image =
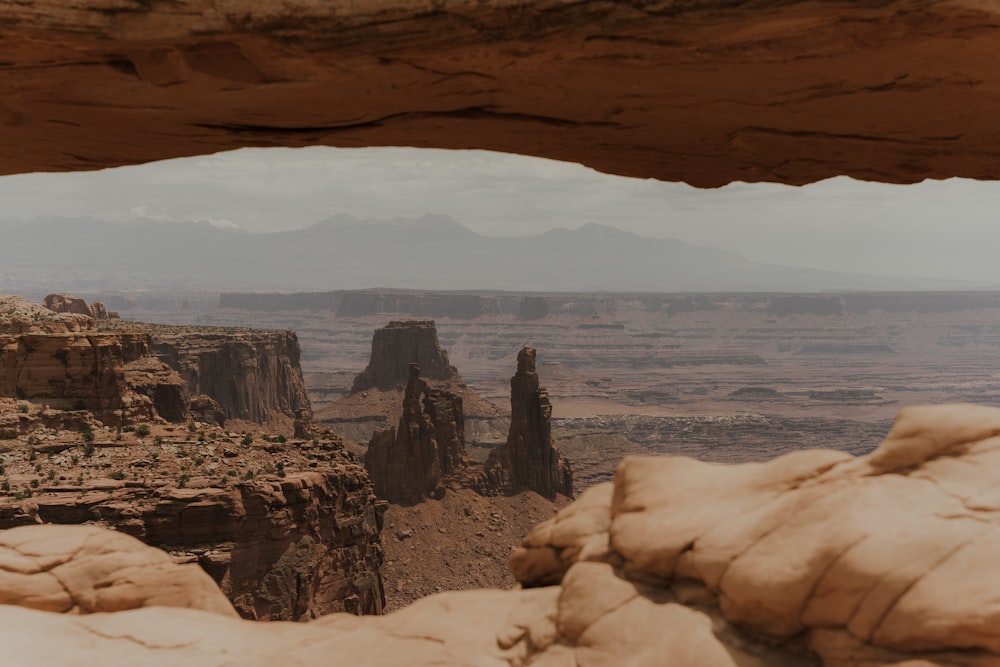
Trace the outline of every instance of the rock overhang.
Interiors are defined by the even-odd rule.
[[[0,4],[0,174],[95,169],[253,146],[403,146],[488,149],[578,162],[605,172],[713,187],[737,180],[802,184],[838,175],[900,184],[956,176],[981,179],[1000,179],[1000,139],[991,125],[1000,108],[1000,24],[994,4],[972,0],[841,2],[679,0],[622,3],[558,0],[525,2],[385,0],[377,3],[259,2],[228,0],[193,10],[185,4],[131,0],[81,0],[75,3]]]

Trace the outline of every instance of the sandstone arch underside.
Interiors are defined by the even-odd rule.
[[[983,0],[898,0],[835,2],[692,0],[613,2],[590,0],[408,0],[259,2],[255,0],[41,0],[18,2],[0,1],[0,175],[32,171],[86,170],[252,146],[407,146],[492,149],[579,162],[606,172],[716,186],[735,180],[804,183],[843,174],[862,179],[904,183],[947,176],[1000,179],[1000,27],[997,4]]]

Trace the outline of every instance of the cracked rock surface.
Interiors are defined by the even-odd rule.
[[[735,180],[800,184],[838,175],[902,183],[949,176],[1000,179],[1000,142],[993,119],[1000,115],[999,26],[996,3],[973,0],[888,0],[884,2],[641,0],[626,3],[595,0],[387,0],[363,2],[220,0],[209,4],[152,0],[38,1],[0,3],[0,173],[94,169],[251,146],[405,146],[490,149],[578,162],[607,172],[715,187]]]
[[[680,457],[628,458],[620,465],[613,483],[595,486],[528,535],[510,563],[526,589],[511,591],[475,591],[435,595],[382,618],[360,618],[337,614],[304,624],[256,624],[185,609],[137,609],[96,616],[62,615],[0,605],[0,632],[14,664],[121,664],[168,665],[183,659],[201,664],[336,664],[337,656],[350,656],[351,665],[450,665],[560,667],[601,667],[626,664],[636,667],[985,667],[1000,664],[1000,578],[996,573],[1000,539],[1000,410],[978,406],[946,405],[903,409],[887,439],[873,453],[861,457],[825,450],[798,451],[765,463],[711,464]],[[50,526],[20,529],[42,540]]]

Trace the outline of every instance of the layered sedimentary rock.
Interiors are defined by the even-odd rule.
[[[528,590],[451,593],[430,597],[389,616],[373,619],[333,616],[310,623],[254,625],[205,612],[177,609],[140,609],[95,616],[44,613],[15,606],[0,606],[7,658],[15,663],[101,664],[109,655],[134,664],[167,665],[183,660],[203,665],[314,662],[331,655],[350,655],[354,665],[553,665],[663,667],[991,667],[1000,661],[1000,622],[993,611],[1000,589],[994,567],[999,551],[996,489],[1000,478],[1000,409],[953,405],[904,409],[888,438],[872,454],[861,457],[825,450],[800,451],[763,463],[720,465],[679,457],[626,458],[613,483],[599,485],[531,533],[510,563]]]
[[[0,604],[20,606],[41,611],[75,614],[107,613],[146,607],[177,607],[202,610],[224,616],[236,616],[230,603],[203,570],[195,565],[178,565],[163,550],[145,547],[126,535],[91,526],[49,526],[42,531],[24,527],[6,530],[0,533]]]
[[[43,305],[50,310],[57,313],[66,313],[84,315],[88,317],[95,317],[91,308],[84,299],[66,294],[49,294],[44,299]]]
[[[95,519],[174,554],[185,562],[196,563],[212,577],[242,617],[263,620],[302,620],[340,611],[361,614],[381,614],[385,601],[379,569],[382,558],[379,536],[382,508],[376,504],[364,468],[344,460],[326,472],[303,472],[281,479],[238,483],[231,488],[208,487],[190,488],[106,482],[84,489],[61,485],[43,490],[28,502],[6,497],[0,503],[0,526],[7,527],[39,523],[78,524]]]
[[[1000,114],[995,47],[999,32],[996,5],[972,0],[868,3],[765,0],[751,4],[701,0],[681,3],[538,0],[512,5],[504,0],[432,2],[413,0],[342,4],[231,0],[223,7],[84,0],[73,3],[0,4],[0,58],[12,74],[1,79],[0,173],[94,169],[249,146],[408,146],[489,149],[579,162],[603,171],[714,187],[736,180],[799,184],[839,175],[903,183],[954,176],[996,179],[1000,148],[991,120]]]
[[[535,368],[535,350],[525,346],[518,355],[518,370],[511,380],[511,424],[506,443],[493,449],[484,465],[471,461],[466,456],[463,403],[460,395],[424,381],[416,364],[411,364],[403,401],[403,410],[398,427],[376,431],[368,446],[365,463],[380,498],[395,502],[414,503],[429,497],[442,497],[446,485],[453,484],[472,489],[483,495],[511,495],[530,490],[552,500],[559,494],[571,497],[573,492],[572,472],[568,463],[553,444],[551,434],[551,407],[546,390],[540,386]]]
[[[179,376],[164,363],[151,357],[149,336],[143,332],[123,330],[118,332],[97,331],[93,319],[88,315],[78,312],[87,303],[64,295],[48,295],[46,309],[15,297],[2,297],[0,310],[0,375],[0,395],[21,397],[47,403],[55,407],[89,410],[106,423],[125,424],[162,417],[171,421],[181,421],[187,418],[187,392]]]
[[[468,467],[464,437],[464,417],[461,396],[441,388],[433,387],[419,377],[420,369],[417,364],[411,364],[403,401],[403,411],[397,427],[379,430],[374,433],[365,456],[365,464],[379,497],[394,502],[413,503],[428,497],[439,497],[444,494],[443,483]]]
[[[495,448],[483,466],[492,486],[507,494],[530,490],[552,499],[558,494],[573,495],[572,473],[568,462],[562,458],[553,443],[551,433],[551,404],[546,390],[540,386],[536,368],[536,350],[527,346],[519,352],[517,373],[511,378],[511,424],[506,443]]]
[[[355,379],[352,388],[352,394],[369,389],[391,390],[409,381],[409,364],[417,364],[426,378],[439,381],[460,381],[457,370],[449,363],[447,352],[439,345],[434,320],[405,320],[391,322],[384,327],[376,329],[373,337],[370,363]]]
[[[180,373],[192,395],[205,394],[219,403],[227,418],[259,423],[286,421],[291,424],[297,412],[304,411],[307,417],[311,417],[311,409],[300,366],[301,353],[296,335],[291,331],[264,331],[244,330],[236,331],[158,326],[151,329],[151,352]]]

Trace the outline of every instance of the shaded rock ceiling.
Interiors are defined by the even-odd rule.
[[[659,2],[452,0],[287,1],[231,0],[28,0],[0,2],[0,172],[84,170],[254,146],[406,146],[488,149],[575,161],[611,173],[716,186],[735,180],[801,184],[836,175],[898,183],[949,176],[1000,179],[1000,5],[988,0],[899,0],[842,2],[779,0],[667,0]]]

